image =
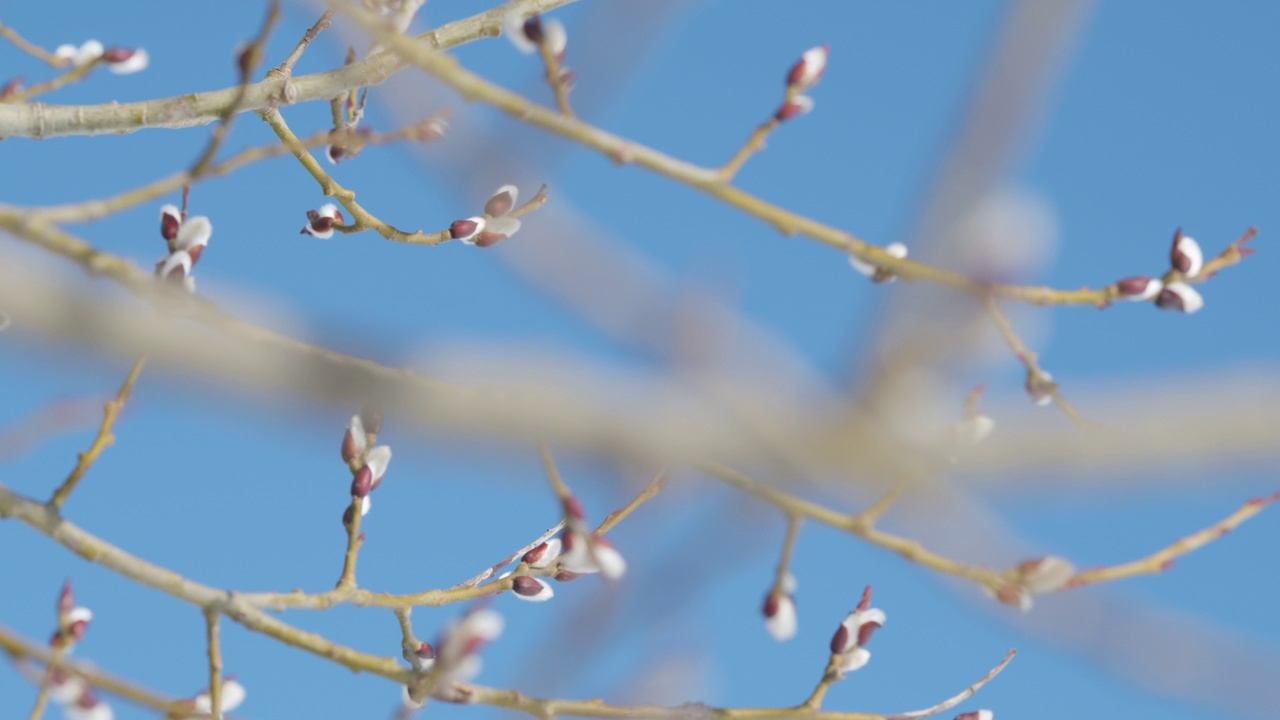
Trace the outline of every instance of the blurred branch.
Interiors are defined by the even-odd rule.
[[[170,699],[154,691],[96,668],[87,662],[63,658],[59,659],[47,648],[28,640],[0,625],[0,647],[16,662],[31,659],[52,667],[56,667],[85,680],[89,685],[141,705],[165,713],[174,718],[199,717],[193,710],[190,703],[180,700]]]
[[[6,38],[22,51],[27,53],[55,68],[61,67],[65,61],[41,47],[28,41],[16,32],[13,28],[0,23],[0,37]]]
[[[90,222],[122,210],[153,200],[200,179],[225,175],[246,165],[292,152],[292,148],[280,143],[247,148],[222,161],[208,165],[197,177],[189,170],[184,170],[148,184],[106,198],[53,206],[22,208],[29,218],[37,218],[53,223],[79,223]],[[361,133],[358,138],[361,145],[386,145],[406,140],[425,141],[435,137],[434,129],[444,117],[439,115],[429,117],[400,129],[383,133]],[[298,139],[298,146],[310,148],[348,139],[348,134],[320,131],[305,138]]]

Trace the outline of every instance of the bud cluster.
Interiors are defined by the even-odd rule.
[[[1189,314],[1196,312],[1204,306],[1203,296],[1189,283],[1198,278],[1204,268],[1204,256],[1200,246],[1192,237],[1184,235],[1180,227],[1175,232],[1170,253],[1171,269],[1163,280],[1144,276],[1126,277],[1116,282],[1115,287],[1119,298],[1132,301],[1153,301],[1156,306],[1162,309],[1174,310]]]
[[[504,33],[515,47],[522,53],[531,54],[536,51],[544,50],[548,56],[554,60],[554,68],[548,68],[549,72],[554,70],[555,74],[551,79],[556,83],[567,89],[571,88],[575,79],[574,74],[564,63],[567,47],[567,33],[563,24],[558,19],[544,20],[537,14],[527,16],[517,13],[511,13],[504,18]]]
[[[391,448],[386,445],[373,445],[382,426],[382,413],[376,408],[367,405],[360,413],[353,415],[344,434],[341,446],[341,456],[352,472],[351,496],[360,500],[361,516],[366,515],[371,507],[370,493],[380,486],[392,456]],[[350,526],[353,520],[352,507],[348,506],[343,517],[343,526]]]
[[[65,715],[72,720],[114,720],[114,712],[110,705],[99,699],[91,687],[81,678],[61,668],[51,668],[49,675],[49,698],[64,707]],[[50,646],[63,653],[69,653],[86,634],[93,615],[92,610],[76,604],[70,579],[64,585],[56,602],[57,628],[50,641]]]
[[[53,54],[63,66],[79,67],[100,62],[111,72],[117,74],[131,74],[145,69],[149,63],[149,55],[145,49],[117,47],[106,49],[101,42],[91,38],[79,46],[64,44],[57,47]]]
[[[831,670],[836,679],[843,679],[847,673],[857,670],[866,665],[872,654],[864,647],[870,640],[874,632],[882,627],[886,620],[886,615],[881,609],[870,607],[871,587],[867,586],[858,607],[850,613],[837,629],[831,640],[830,647],[832,655]]]
[[[823,45],[805,51],[801,58],[789,71],[786,82],[787,86],[783,103],[775,113],[774,118],[776,122],[783,122],[811,111],[814,106],[813,99],[804,94],[819,82],[825,72],[829,55],[829,46]]]
[[[206,216],[184,217],[186,213],[170,203],[161,208],[160,233],[168,244],[169,252],[156,263],[155,272],[158,277],[181,285],[190,292],[195,292],[195,281],[192,275],[193,268],[199,261],[212,235],[212,224]]]
[[[588,530],[581,502],[573,495],[563,501],[565,516],[565,527],[558,537],[550,539],[527,551],[521,558],[521,563],[531,569],[560,581],[570,581],[582,575],[599,573],[611,581],[619,580],[626,572],[626,561],[605,535]],[[518,577],[513,583],[513,592],[523,599],[538,601],[550,599],[553,594],[549,585],[535,577],[524,579]]]
[[[418,670],[434,672],[440,678],[447,681],[457,680],[466,681],[475,678],[482,669],[481,652],[485,646],[499,637],[504,629],[504,618],[496,611],[483,607],[473,609],[445,629],[438,640],[434,651],[428,643],[422,643],[431,657],[422,661]]]
[[[455,221],[451,225],[449,231],[450,238],[458,240],[466,244],[481,247],[488,247],[514,235],[521,228],[521,221],[508,214],[515,208],[519,195],[518,187],[508,184],[500,187],[486,203],[482,215]]]
[[[329,203],[321,206],[319,210],[307,210],[308,223],[301,229],[300,234],[306,234],[321,239],[330,239],[334,232],[335,226],[344,225],[346,221],[344,217],[334,204]]]

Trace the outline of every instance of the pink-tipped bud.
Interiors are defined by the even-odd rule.
[[[478,234],[484,231],[486,221],[484,217],[477,216],[461,220],[458,220],[452,223],[449,229],[450,237],[466,244],[474,245]]]
[[[512,582],[512,591],[521,599],[532,602],[542,602],[551,599],[554,595],[554,591],[548,582],[540,579],[528,576],[516,576]]]
[[[954,720],[993,720],[995,714],[989,709],[979,709],[981,710],[970,711],[957,715]]]
[[[1163,288],[1163,284],[1160,280],[1146,276],[1132,276],[1117,281],[1115,285],[1121,299],[1133,301],[1146,301],[1156,297]]]
[[[149,63],[149,56],[146,50],[141,48],[128,48],[115,47],[106,50],[100,57],[110,72],[122,75],[138,72],[146,68]]]
[[[415,652],[415,656],[421,660],[430,660],[435,658],[435,651],[433,647],[430,643],[423,641],[419,645]]]
[[[986,591],[1003,604],[1015,607],[1024,612],[1028,612],[1033,604],[1032,595],[1027,589],[1019,585],[1011,584],[1003,584],[994,591],[988,590]]]
[[[583,505],[580,500],[575,496],[571,495],[563,499],[562,503],[566,517],[572,520],[580,521],[584,521],[586,517]],[[570,550],[569,542],[571,541],[566,541],[565,550]]]
[[[1063,558],[1055,556],[1047,556],[1024,561],[1016,567],[1016,571],[1019,583],[1032,593],[1042,593],[1056,591],[1064,588],[1076,572],[1075,566]]]
[[[1174,281],[1166,285],[1156,297],[1156,305],[1162,309],[1175,310],[1188,314],[1195,313],[1203,307],[1204,301],[1200,293],[1191,286],[1181,281]]]
[[[522,562],[532,568],[539,569],[547,567],[560,556],[562,546],[560,538],[553,538],[527,551],[522,558]]]
[[[20,76],[11,79],[4,84],[0,89],[0,99],[8,98],[18,94],[24,89],[24,78]]]
[[[484,207],[485,214],[494,217],[500,217],[507,214],[515,205],[518,198],[518,188],[514,185],[508,184],[501,187],[489,198]]]
[[[787,77],[787,84],[803,91],[816,84],[821,78],[825,71],[829,54],[829,45],[824,45],[812,48],[804,53],[801,58],[790,70]]]
[[[1171,263],[1174,269],[1178,270],[1184,277],[1196,277],[1203,268],[1203,253],[1198,243],[1192,238],[1182,234],[1182,229],[1178,228],[1175,233],[1171,253]]]
[[[167,204],[161,207],[161,224],[160,228],[162,237],[167,241],[171,241],[176,238],[181,224],[181,214],[179,209],[175,205]]]
[[[369,495],[373,487],[373,474],[368,465],[363,467],[354,475],[351,487],[351,495],[358,497],[363,498]]]
[[[795,117],[806,114],[812,110],[814,106],[814,102],[810,97],[803,95],[797,95],[784,103],[775,113],[775,119],[779,122],[784,122]]]
[[[336,165],[346,156],[348,151],[344,146],[336,144],[330,144],[326,146],[325,156],[329,163]]]
[[[345,219],[341,212],[332,204],[325,204],[318,210],[307,210],[308,223],[300,232],[300,234],[308,234],[319,239],[328,239],[332,237],[335,225],[345,224]]]
[[[776,592],[771,592],[766,598],[762,611],[764,615],[766,629],[776,641],[783,642],[795,636],[798,628],[798,619],[796,606],[793,597],[788,594]]]
[[[75,606],[72,584],[71,580],[67,579],[64,583],[58,598],[57,609],[59,623],[62,624],[66,619]]]
[[[1041,370],[1037,372],[1029,370],[1025,384],[1025,388],[1033,403],[1037,406],[1044,407],[1052,403],[1058,388],[1051,373]]]
[[[527,18],[523,24],[521,30],[525,38],[530,42],[535,44],[541,44],[545,37],[540,15],[535,14]]]

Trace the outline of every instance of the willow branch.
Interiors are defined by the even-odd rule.
[[[36,103],[0,104],[0,137],[24,137],[43,138],[74,135],[118,134],[133,132],[143,128],[188,128],[216,122],[229,107],[236,106],[237,86],[220,90],[138,102],[80,106],[49,105]],[[378,52],[349,66],[325,72],[291,78],[270,78],[247,87],[237,112],[257,111],[285,104],[329,99],[355,88],[379,84],[407,65],[392,52]],[[444,25],[412,40],[433,51],[445,50],[485,37],[495,37],[501,34],[503,18],[512,11],[530,14],[548,11],[577,0],[512,0],[485,12]]]
[[[215,609],[207,608],[204,613],[206,622],[209,675],[209,692],[211,713],[213,720],[222,720],[222,677],[223,669],[220,636],[220,613]]]
[[[0,37],[4,37],[14,44],[17,48],[33,56],[54,68],[60,67],[65,63],[62,59],[41,47],[25,39],[12,28],[0,22]]]

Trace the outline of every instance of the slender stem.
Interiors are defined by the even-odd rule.
[[[95,60],[77,66],[45,82],[35,84],[13,94],[0,98],[0,104],[11,103],[20,103],[37,96],[51,92],[83,79],[89,75],[95,67],[99,64],[100,60]]]
[[[47,706],[54,672],[64,659],[66,644],[62,643],[54,648],[51,661],[45,669],[42,678],[34,707],[29,715],[27,720],[40,720]]]
[[[803,523],[803,516],[788,511],[787,516],[787,528],[778,565],[776,571],[775,592],[780,592],[787,583],[787,579],[790,574],[789,568],[794,551],[796,540],[800,529]]]
[[[314,39],[324,30],[331,26],[331,19],[335,12],[334,8],[329,8],[322,15],[306,32],[303,37],[282,63],[273,72],[285,77],[291,76],[294,67]]]
[[[1100,429],[1101,425],[1086,418],[1063,396],[1057,383],[1039,366],[1037,354],[1025,345],[992,296],[983,298],[984,307],[1006,343],[1027,369],[1027,389],[1034,394],[1044,393],[1050,397],[1055,405],[1075,423],[1077,427],[1085,430]]]
[[[610,531],[619,523],[626,518],[636,509],[653,498],[666,486],[671,478],[664,468],[656,474],[639,494],[623,507],[610,513],[596,530],[596,534],[604,534]]]
[[[1227,517],[1204,529],[1179,539],[1166,547],[1144,558],[1111,566],[1084,570],[1078,573],[1067,582],[1062,589],[1163,572],[1169,569],[1177,558],[1194,551],[1220,538],[1280,499],[1280,492],[1268,496],[1251,499]]]
[[[722,182],[729,183],[741,168],[751,156],[765,148],[768,135],[780,124],[776,117],[772,117],[767,121],[758,126],[744,144],[730,160],[718,170]]]
[[[0,37],[6,38],[21,50],[39,59],[49,65],[56,68],[63,65],[64,61],[43,48],[28,41],[20,35],[12,28],[0,23]]]
[[[363,542],[361,534],[362,513],[363,499],[352,495],[352,501],[350,507],[351,521],[347,527],[348,541],[344,556],[343,569],[336,589],[340,591],[351,591],[357,589],[356,570],[358,554]]]
[[[281,16],[279,0],[271,0],[266,16],[257,36],[242,53],[239,65],[240,83],[237,92],[232,101],[223,111],[216,127],[205,149],[193,164],[189,172],[192,177],[200,177],[207,171],[228,134],[233,120],[239,112],[252,80],[252,73],[263,54],[267,42],[274,27]]]
[[[545,441],[539,440],[539,449],[544,469],[556,495],[562,502],[572,498],[572,492],[563,479],[557,467],[549,447]]]
[[[576,117],[569,100],[569,94],[570,88],[562,71],[564,67],[559,59],[546,42],[542,42],[537,45],[545,68],[545,79],[554,92],[557,106],[562,114],[568,117]]]
[[[209,691],[211,707],[211,713],[213,720],[222,720],[222,684],[223,670],[220,640],[220,612],[215,609],[206,609],[204,613],[207,627],[207,637],[209,672]]]
[[[61,485],[56,489],[49,502],[50,506],[55,509],[61,508],[83,477],[105,449],[113,444],[115,440],[113,429],[119,415],[130,396],[140,374],[148,361],[145,355],[139,357],[134,363],[128,375],[113,399],[104,405],[104,417],[97,434],[89,448],[79,454],[77,464]]]

